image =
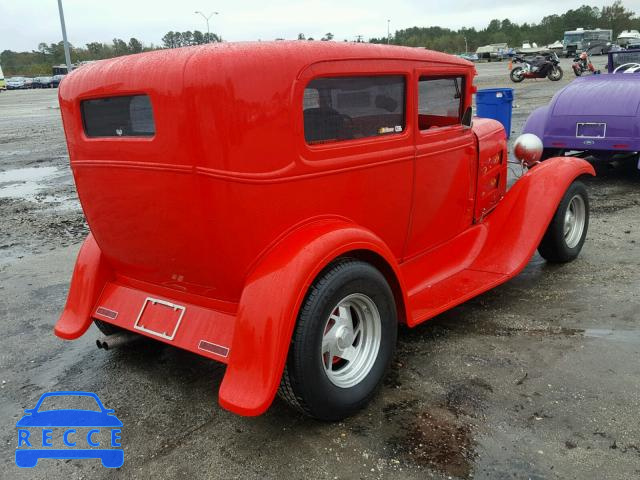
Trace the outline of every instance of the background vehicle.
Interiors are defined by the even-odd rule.
[[[22,77],[11,77],[6,80],[7,90],[23,89],[27,88],[26,78]]]
[[[606,53],[612,41],[612,30],[606,29],[589,29],[580,28],[570,31],[565,31],[563,41],[563,53],[568,58],[575,56],[577,52],[584,51],[591,55]]]
[[[636,158],[636,154],[640,149],[640,138],[637,132],[640,108],[640,50],[631,51],[627,50],[608,53],[608,67],[609,75],[597,75],[578,78],[555,94],[548,106],[541,107],[531,113],[524,126],[524,133],[532,133],[542,139],[545,151],[543,158],[554,157],[560,155],[574,155],[608,160],[615,156],[624,156]]]
[[[624,30],[618,35],[617,40],[617,44],[625,48],[628,44],[637,44],[640,40],[640,32],[637,30]]]
[[[498,43],[477,47],[476,54],[479,60],[496,61],[500,61],[505,58],[509,51],[508,45],[505,43]]]
[[[0,92],[6,90],[7,88],[5,79],[2,70],[1,65],[0,68]]]
[[[32,88],[52,88],[53,86],[53,78],[49,76],[42,76],[40,77],[36,77],[33,79],[33,83]]]
[[[580,76],[586,72],[596,73],[600,73],[599,70],[596,70],[587,53],[583,52],[576,56],[572,65],[572,69],[575,75],[576,76]]]
[[[554,52],[551,52],[531,58],[515,55],[510,62],[510,79],[517,84],[527,78],[547,78],[552,81],[559,81],[563,76],[563,71],[559,64],[559,60],[557,56]],[[519,64],[513,68],[513,63]]]
[[[95,318],[105,334],[138,333],[227,364],[219,395],[220,405],[240,415],[258,415],[267,410],[277,392],[300,411],[323,420],[336,420],[354,413],[373,397],[393,356],[399,321],[413,327],[513,277],[523,269],[537,248],[548,261],[567,262],[577,257],[584,241],[588,223],[588,199],[579,177],[593,174],[592,166],[580,159],[558,159],[533,167],[507,192],[507,136],[499,121],[471,118],[474,64],[450,55],[420,49],[356,43],[286,41],[215,45],[163,50],[98,62],[73,71],[61,84],[58,96],[78,194],[91,230],[79,254],[65,308],[54,330],[60,338],[73,339],[85,333]],[[540,151],[522,160],[534,166]],[[260,74],[259,83],[246,72]]]
[[[53,88],[57,88],[62,80],[66,75],[62,74],[57,74],[52,77],[52,81],[51,84]]]

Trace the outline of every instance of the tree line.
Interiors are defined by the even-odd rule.
[[[195,31],[178,32],[169,31],[161,39],[163,45],[144,44],[135,37],[130,38],[128,42],[119,38],[114,38],[111,43],[93,42],[86,44],[84,48],[70,45],[71,63],[105,59],[164,48],[173,48],[221,41],[220,37],[213,33],[204,33],[196,29]],[[40,43],[37,50],[33,50],[29,52],[15,52],[7,49],[0,53],[0,63],[6,76],[15,75],[24,75],[29,76],[51,74],[52,66],[65,63],[64,46],[62,41],[55,43]]]
[[[478,46],[494,43],[508,43],[511,47],[519,46],[526,41],[544,45],[563,38],[564,31],[575,29],[579,27],[612,29],[616,36],[623,30],[634,29],[640,30],[640,18],[632,11],[623,6],[622,0],[616,0],[611,5],[600,8],[584,5],[576,9],[571,9],[560,15],[545,16],[539,23],[528,23],[518,24],[506,19],[493,19],[484,29],[466,28],[455,30],[435,26],[429,27],[414,27],[398,30],[391,37],[370,38],[369,42],[428,48],[449,53],[456,53],[466,51],[475,51]],[[163,48],[173,48],[222,41],[220,37],[214,33],[206,33],[197,30],[183,32],[169,31],[161,39],[161,45],[145,45],[133,36],[128,42],[116,37],[111,43],[93,42],[86,44],[84,48],[71,46],[71,59],[73,63],[109,58]],[[40,43],[37,50],[26,52],[16,52],[5,49],[0,55],[0,63],[6,75],[27,75],[50,74],[52,65],[64,63],[64,51],[62,42],[48,44]],[[333,41],[335,36],[331,33],[327,33],[319,40],[324,41]],[[315,40],[301,32],[297,37],[298,40]],[[363,41],[362,36],[358,35],[354,41]]]
[[[525,42],[535,42],[541,46],[563,39],[564,32],[578,28],[600,28],[613,30],[614,38],[622,31],[632,29],[640,30],[640,18],[632,11],[624,7],[621,0],[617,0],[612,4],[601,8],[584,5],[576,9],[567,10],[564,14],[546,16],[538,23],[528,23],[518,24],[506,19],[501,20],[497,19],[491,20],[486,28],[478,30],[474,28],[463,28],[456,30],[438,27],[415,27],[399,30],[388,40],[384,37],[369,39],[373,43],[388,43],[416,47],[423,47],[449,53],[468,51],[474,52],[479,46],[496,43],[506,43],[512,47],[520,46]]]

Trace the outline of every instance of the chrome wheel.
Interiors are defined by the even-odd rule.
[[[580,242],[585,225],[586,215],[586,209],[584,201],[581,195],[576,195],[571,198],[565,214],[564,223],[564,237],[567,247],[574,248]]]
[[[368,375],[376,361],[381,342],[381,320],[379,311],[372,299],[362,293],[354,293],[344,298],[335,306],[326,322],[322,339],[321,359],[324,370],[329,380],[335,385],[342,388],[349,388],[359,383]]]

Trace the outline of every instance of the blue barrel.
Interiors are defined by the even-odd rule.
[[[512,88],[494,88],[490,89],[483,89],[476,92],[477,117],[496,119],[504,126],[508,138],[510,137],[511,129],[513,90]]]

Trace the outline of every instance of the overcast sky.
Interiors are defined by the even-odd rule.
[[[300,31],[317,39],[332,31],[336,40],[353,39],[359,34],[367,38],[386,36],[387,18],[393,30],[416,26],[440,26],[456,29],[463,26],[481,28],[494,18],[508,18],[514,22],[538,22],[544,15],[558,14],[582,4],[611,4],[614,0],[512,0],[508,1],[466,0],[433,0],[429,1],[407,0],[328,0],[321,1],[289,0],[223,0],[215,1],[193,0],[63,0],[69,41],[78,47],[92,41],[111,42],[114,36],[126,40],[133,36],[146,43],[161,44],[161,38],[167,31],[206,30],[205,20],[193,12],[200,10],[207,14],[218,11],[211,19],[211,31],[219,34],[227,41],[285,38],[294,39]],[[0,51],[7,49],[20,51],[36,49],[39,42],[53,43],[61,40],[60,27],[56,0],[0,0]],[[640,0],[624,0],[626,8],[640,12]]]

